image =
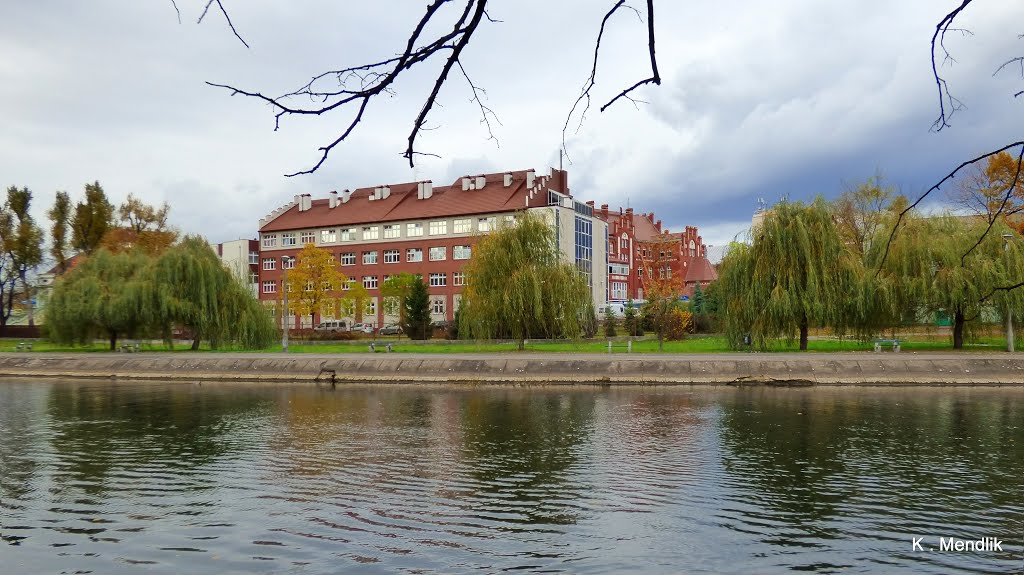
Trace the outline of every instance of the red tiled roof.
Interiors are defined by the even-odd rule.
[[[360,188],[352,191],[348,202],[342,204],[340,197],[336,208],[330,209],[328,199],[312,200],[310,209],[300,213],[298,206],[293,206],[259,229],[266,232],[427,218],[432,217],[480,214],[517,210],[525,208],[529,191],[526,186],[527,170],[512,172],[512,184],[507,187],[503,186],[505,172],[485,175],[485,186],[481,189],[463,191],[460,177],[453,185],[434,187],[432,197],[425,199],[417,199],[417,182],[390,185],[390,197],[371,201],[367,198],[373,195],[375,187]],[[546,187],[557,188],[557,179],[552,179]]]
[[[690,263],[687,267],[685,282],[708,282],[717,280],[717,273],[707,258],[700,257],[689,258]]]

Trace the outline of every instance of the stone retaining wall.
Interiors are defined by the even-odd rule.
[[[0,355],[0,377],[96,378],[213,381],[312,382],[317,379],[329,381],[332,371],[336,382],[416,383],[423,382],[645,384],[769,384],[792,385],[836,384],[943,384],[1024,385],[1024,357],[994,354],[929,357],[925,354],[789,354],[694,356],[682,355],[650,357],[643,356],[563,355],[519,357],[507,354],[450,357],[422,354],[375,354],[316,356],[309,355],[183,354],[72,354],[14,353]]]

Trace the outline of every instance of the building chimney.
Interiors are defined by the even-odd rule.
[[[602,204],[600,208],[600,209],[602,212],[607,214],[608,210],[608,204]]]
[[[508,187],[511,185],[512,181],[512,173],[507,171],[504,175],[503,179],[503,183],[504,187]]]
[[[351,196],[351,191],[347,189],[346,189],[342,192],[341,197],[341,203],[346,203],[350,200]]]
[[[301,197],[300,195],[295,195],[293,199],[293,203],[294,205],[298,205],[300,206],[300,210],[301,212],[301,207],[300,203]]]
[[[533,188],[534,186],[536,175],[535,170],[532,169],[527,171],[526,178],[526,184],[527,188]]]
[[[338,204],[338,191],[331,191],[328,198],[329,202],[329,208],[332,209],[336,208]]]
[[[432,197],[432,180],[428,180],[422,183],[423,187],[423,199],[428,199]]]
[[[298,212],[302,212],[307,210],[306,203],[306,196],[307,195],[303,194],[299,196],[297,201],[298,207]]]
[[[657,220],[656,225],[657,230],[660,232],[662,231],[662,222],[661,220]]]
[[[390,195],[391,190],[389,186],[383,186],[381,189],[381,199],[387,199]]]
[[[467,176],[462,178],[462,191],[466,191],[470,190],[470,178]]]
[[[595,204],[595,202],[591,200],[592,201],[585,201],[586,205],[592,208],[594,208]]]
[[[485,175],[478,175],[476,178],[476,189],[482,189],[485,187],[486,183],[486,179]]]

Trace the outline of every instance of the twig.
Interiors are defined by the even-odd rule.
[[[1012,181],[1008,188],[998,209],[990,220],[986,229],[973,246],[964,253],[961,257],[961,265],[963,266],[968,255],[980,245],[1002,213],[1011,196],[1015,193],[1021,173],[1022,165],[1024,161],[1024,145],[1022,145],[1020,154],[1018,156],[1017,168]]]
[[[220,0],[208,0],[208,1],[202,13],[198,19],[197,24],[202,22],[212,4],[216,3],[226,20],[235,37],[241,41],[246,48],[251,48],[244,39],[243,39],[234,26],[226,10]]]
[[[973,0],[963,0],[960,6],[944,16],[937,25],[931,40],[931,61],[933,74],[939,94],[940,112],[939,118],[932,124],[932,130],[937,132],[949,126],[948,120],[955,112],[964,108],[964,104],[950,94],[946,80],[939,75],[936,54],[936,46],[942,49],[945,55],[944,61],[954,61],[944,45],[944,38],[953,21]],[[952,29],[963,32],[963,29]],[[947,113],[947,102],[949,109]]]

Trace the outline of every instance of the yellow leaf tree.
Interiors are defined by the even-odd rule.
[[[329,251],[307,244],[297,255],[296,261],[293,269],[288,270],[289,308],[299,315],[310,315],[314,324],[317,315],[330,314],[334,312],[337,300],[340,295],[341,285],[348,279],[337,269],[335,258]]]

